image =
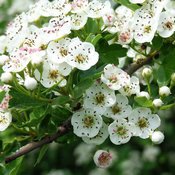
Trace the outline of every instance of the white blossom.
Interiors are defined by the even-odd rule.
[[[133,110],[128,118],[129,122],[133,123],[134,125],[134,135],[137,136],[138,136],[144,139],[148,138],[152,133],[152,132],[160,126],[160,119],[158,115],[156,114],[152,114],[151,110],[149,108],[139,107],[140,108],[136,108]]]
[[[103,122],[102,117],[95,111],[91,109],[84,109],[80,111],[74,113],[71,119],[71,123],[73,126],[73,131],[77,136],[82,137],[91,137],[91,138],[96,136],[99,132],[102,126]]]
[[[115,104],[110,107],[107,108],[104,114],[106,117],[113,118],[115,120],[122,118],[124,118],[128,117],[131,112],[132,108],[131,107],[128,103],[128,101],[127,97],[120,94],[117,94],[116,96],[116,100]]]
[[[99,56],[99,55],[95,50],[95,48],[91,43],[87,42],[83,42],[78,38],[73,38],[68,48],[69,57],[68,57],[66,62],[73,67],[77,67],[75,68],[82,70],[87,70],[98,62]]]
[[[126,119],[119,119],[117,120],[116,120],[112,123],[109,125],[108,129],[109,135],[110,133],[110,138],[111,142],[117,145],[123,144],[128,142],[133,134],[133,128],[132,123],[128,123]]]
[[[96,151],[96,152],[93,158],[95,163],[97,167],[104,168],[109,168],[107,167],[111,166],[113,159],[111,153],[107,151],[103,150],[100,150]]]
[[[100,145],[101,144],[106,140],[109,134],[108,131],[108,127],[103,121],[103,124],[98,133],[95,137],[89,138],[91,137],[82,137],[82,139],[85,143],[90,144]]]
[[[114,90],[118,90],[122,87],[129,84],[130,82],[130,76],[125,72],[121,69],[116,67],[115,65],[109,64],[106,67],[105,65],[104,72],[101,76],[101,81],[106,84],[109,88]]]
[[[84,108],[90,108],[96,110],[98,113],[103,114],[105,112],[106,108],[111,106],[115,103],[116,99],[115,92],[107,87],[105,84],[98,83],[94,83],[90,88],[86,90],[84,100]]]
[[[8,111],[0,110],[0,131],[4,131],[10,124],[12,120],[12,116],[10,112]]]

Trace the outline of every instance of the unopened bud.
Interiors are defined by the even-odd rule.
[[[163,103],[161,99],[157,99],[153,100],[153,105],[156,107],[160,107],[164,104]]]
[[[146,97],[149,101],[150,97],[149,93],[145,91],[142,91],[138,93],[137,96],[138,97]]]
[[[167,96],[171,94],[170,89],[170,88],[166,86],[163,86],[159,88],[159,95],[162,96]]]
[[[25,85],[26,89],[30,90],[34,90],[35,89],[37,85],[37,81],[33,78],[31,77],[27,77],[24,82],[24,87]]]
[[[151,135],[151,139],[153,143],[158,144],[162,143],[164,139],[164,134],[160,131],[156,131],[152,133],[154,134]]]
[[[148,68],[144,68],[142,71],[142,76],[147,79],[149,79],[152,75],[152,69]]]
[[[13,77],[11,73],[9,72],[5,72],[1,74],[1,80],[3,83],[7,83],[7,84],[11,82]]]

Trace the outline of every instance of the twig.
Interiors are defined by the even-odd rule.
[[[148,64],[152,61],[154,57],[155,57],[159,54],[157,51],[153,53],[145,59],[141,60],[138,61],[138,62],[130,64],[125,70],[129,75],[131,75],[140,68],[144,65]]]
[[[58,131],[52,135],[46,137],[40,140],[41,141],[33,142],[29,143],[19,149],[18,151],[11,155],[5,158],[5,162],[6,164],[9,163],[17,158],[26,154],[36,149],[41,147],[46,144],[48,144],[52,142],[58,138],[66,134],[70,129],[70,119],[67,120],[67,121],[62,124],[62,125],[58,127]]]

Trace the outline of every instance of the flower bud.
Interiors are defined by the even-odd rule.
[[[161,99],[154,99],[153,101],[153,105],[156,107],[160,107],[164,104],[163,103]]]
[[[26,89],[30,90],[34,90],[35,89],[37,85],[37,81],[33,78],[31,77],[27,77],[24,82],[24,87],[25,85]]]
[[[154,134],[151,135],[151,139],[153,143],[158,144],[162,143],[164,139],[164,134],[160,131],[156,131],[152,133]]]
[[[11,73],[9,72],[5,72],[1,74],[1,80],[3,83],[7,83],[7,84],[11,82],[13,77]]]
[[[4,63],[8,60],[9,60],[9,57],[5,55],[1,55],[0,58],[0,64],[1,66],[5,64]]]
[[[112,164],[112,159],[113,161],[112,156],[109,152],[102,150],[98,150],[95,154],[93,160],[94,158],[94,161],[97,167],[103,168],[107,168],[108,167]]]
[[[159,95],[162,96],[167,96],[171,94],[170,89],[170,88],[166,86],[163,86],[159,88]]]
[[[147,79],[149,79],[152,75],[152,69],[148,68],[144,68],[142,71],[142,76]]]
[[[146,97],[149,101],[150,97],[149,93],[145,91],[142,91],[138,93],[137,96],[138,97]]]

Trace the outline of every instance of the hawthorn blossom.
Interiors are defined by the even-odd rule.
[[[73,0],[71,4],[72,9],[71,10],[72,13],[78,13],[85,12],[87,10],[88,6],[88,0]]]
[[[56,84],[57,84],[62,87],[66,85],[67,81],[66,82],[65,76],[68,76],[72,69],[71,68],[68,64],[64,63],[62,63],[58,65],[52,64],[54,63],[48,63],[50,62],[46,59],[43,64],[43,71],[42,73],[37,70],[35,70],[35,76],[38,81],[40,81],[40,82],[44,87],[49,88]]]
[[[116,100],[115,104],[108,108],[106,110],[104,114],[106,117],[113,118],[115,120],[122,118],[125,118],[129,116],[132,110],[131,106],[128,104],[128,100],[127,97],[120,94],[117,94],[116,96]]]
[[[5,94],[4,97],[1,102],[0,105],[0,110],[4,111],[8,109],[9,102],[11,98],[11,96],[9,94],[9,86],[7,85],[2,85],[4,86],[0,86],[0,92],[3,92],[4,90]]]
[[[0,110],[0,131],[4,131],[10,124],[12,120],[12,116],[10,112],[8,111]]]
[[[69,57],[68,57],[66,62],[71,66],[81,70],[87,70],[98,62],[99,56],[99,55],[95,50],[95,48],[91,43],[79,41],[81,40],[78,38],[73,38],[68,48]]]
[[[82,137],[82,139],[85,143],[90,144],[100,145],[101,144],[106,140],[109,134],[108,131],[108,126],[103,122],[102,126],[99,131],[97,135],[96,136],[91,138],[89,137]]]
[[[119,89],[119,92],[123,95],[130,96],[134,94],[138,94],[140,91],[140,87],[139,83],[140,83],[138,78],[136,76],[132,76],[130,79],[130,84],[126,84],[126,85]]]
[[[118,119],[114,121],[113,120],[113,124],[112,122],[108,127],[108,130],[110,137],[111,142],[117,145],[123,144],[128,142],[133,134],[133,127],[131,123],[128,123],[126,119]]]
[[[173,14],[168,11],[165,11],[160,14],[159,23],[157,30],[157,31],[161,37],[166,38],[171,36],[171,34],[172,36],[175,30],[175,14]]]
[[[57,41],[51,41],[48,45],[47,49],[47,53],[48,59],[52,62],[56,64],[59,64],[67,61],[67,58],[69,54],[68,51],[68,46],[70,45],[71,41],[71,39],[67,37],[62,39],[61,39]]]
[[[88,7],[86,11],[86,12],[88,15],[88,17],[93,18],[98,18],[102,17],[105,13],[108,13],[108,11],[111,7],[111,5],[109,1],[105,1],[104,3],[99,1],[100,0],[91,0],[93,1],[89,2]]]
[[[128,1],[134,4],[141,4],[146,1],[144,0],[130,0]]]
[[[104,72],[101,76],[101,81],[107,85],[110,89],[114,90],[118,90],[124,86],[129,84],[130,82],[130,76],[125,72],[121,69],[116,67],[115,65],[109,64],[106,67],[105,65]]]
[[[131,113],[128,118],[128,121],[134,124],[134,136],[138,136],[144,139],[148,138],[152,133],[152,132],[160,126],[160,119],[158,115],[156,114],[152,114],[151,110],[149,108],[139,107],[140,108],[135,108]]]
[[[80,13],[75,13],[71,15],[70,14],[71,22],[71,29],[74,30],[78,30],[84,27],[87,22],[88,18],[87,14],[84,12]]]
[[[84,100],[84,108],[90,108],[97,111],[97,113],[103,114],[105,112],[106,108],[111,106],[115,103],[116,99],[115,92],[107,87],[105,84],[95,83],[90,88],[86,90]]]
[[[71,119],[71,123],[73,127],[73,131],[77,136],[82,137],[91,137],[91,138],[96,136],[99,132],[102,126],[103,122],[102,117],[95,111],[91,109],[84,109],[80,111],[74,113]]]
[[[107,167],[111,166],[113,158],[112,160],[112,156],[111,153],[108,152],[103,150],[99,150],[97,151],[96,152],[93,158],[95,163],[97,167],[103,168],[107,168]]]
[[[54,18],[51,18],[49,22],[48,26],[43,27],[41,30],[42,39],[44,44],[48,44],[50,41],[62,38],[62,37],[66,36],[71,33],[71,23],[70,18],[69,16],[65,16],[62,14]]]

